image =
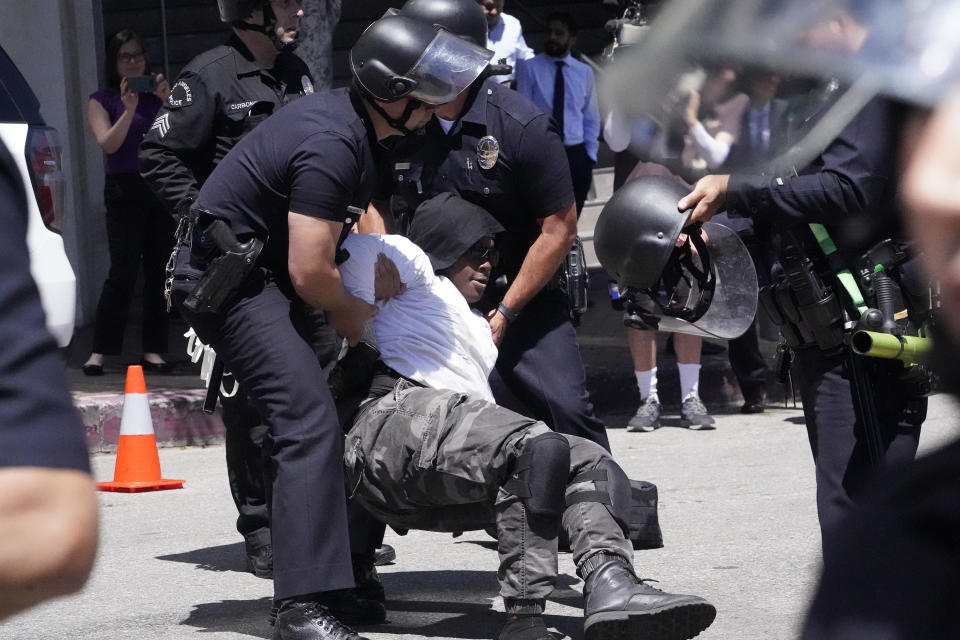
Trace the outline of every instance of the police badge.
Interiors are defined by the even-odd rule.
[[[301,84],[303,95],[310,95],[314,93],[314,88],[312,83],[309,77],[304,74],[301,78]]]
[[[478,142],[477,147],[478,163],[481,168],[487,170],[491,169],[496,165],[499,155],[500,147],[499,142],[492,136],[488,135],[481,138]]]

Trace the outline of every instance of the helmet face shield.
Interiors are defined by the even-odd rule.
[[[720,224],[705,222],[700,233],[694,228],[679,242],[656,284],[648,289],[628,289],[620,294],[626,298],[627,323],[642,328],[727,339],[738,337],[749,328],[757,311],[758,287],[756,272],[748,250],[735,232]]]
[[[437,105],[449,102],[473,83],[482,73],[493,56],[493,52],[484,48],[476,46],[453,34],[441,29],[406,76],[417,84],[408,95],[426,104]]]

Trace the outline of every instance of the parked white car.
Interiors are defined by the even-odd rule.
[[[64,185],[59,138],[56,130],[46,126],[40,114],[37,98],[7,53],[0,46],[0,139],[16,162],[19,168],[29,204],[29,219],[27,241],[31,259],[31,270],[38,287],[46,316],[47,325],[61,347],[65,347],[71,340],[75,321],[76,287],[75,275],[66,255],[62,238],[59,231],[64,212]]]

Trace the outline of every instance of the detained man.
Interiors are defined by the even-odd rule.
[[[626,537],[630,492],[629,479],[601,446],[584,438],[554,433],[545,424],[494,404],[487,378],[498,357],[489,326],[482,314],[470,308],[483,294],[498,256],[493,237],[503,229],[487,211],[447,192],[425,201],[417,210],[407,237],[353,234],[343,243],[350,256],[340,267],[346,289],[371,304],[376,299],[375,269],[381,252],[395,264],[406,289],[381,305],[372,323],[380,354],[370,389],[346,437],[344,460],[347,480],[355,499],[377,517],[394,527],[453,532],[496,527],[500,560],[498,575],[507,616],[499,640],[550,640],[542,615],[557,576],[557,538],[561,526],[568,534],[578,575],[585,581],[585,637],[590,640],[633,636],[669,640],[692,638],[712,623],[716,609],[700,597],[664,593],[638,580],[632,566],[632,546]]]

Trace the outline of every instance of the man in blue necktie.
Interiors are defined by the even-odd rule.
[[[557,12],[547,18],[547,39],[544,46],[545,51],[528,60],[517,62],[517,91],[531,100],[545,111],[552,114],[563,139],[570,167],[578,215],[582,209],[591,184],[593,167],[596,162],[599,143],[600,120],[593,71],[588,65],[574,58],[570,52],[576,40],[577,27],[570,14]]]

